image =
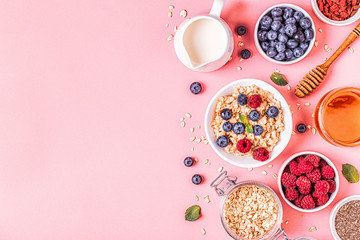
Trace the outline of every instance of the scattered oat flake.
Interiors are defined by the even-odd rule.
[[[223,167],[219,167],[218,170],[218,172],[222,172],[223,171]]]
[[[196,194],[195,197],[195,201],[199,201],[199,198]]]
[[[325,51],[326,50],[328,49],[328,45],[326,43],[324,46]]]
[[[239,62],[241,62],[245,59],[241,58],[240,57]]]
[[[326,56],[323,60],[323,62],[327,61],[327,60]]]
[[[197,138],[194,136],[192,137],[190,137],[190,141],[193,141]]]
[[[194,158],[194,161],[197,162],[199,161],[198,158]]]
[[[312,104],[308,103],[303,104],[306,106],[310,106]]]
[[[199,129],[200,129],[200,125],[197,125],[196,128]],[[201,135],[200,139],[202,137]]]
[[[169,24],[165,24],[165,27],[168,28],[169,26]]]
[[[348,47],[348,49],[350,53],[354,53],[354,49],[352,47]]]
[[[273,177],[276,181],[278,179],[278,175],[277,174],[273,174]]]
[[[249,172],[253,170],[253,168],[248,168],[248,170]]]
[[[296,134],[295,131],[292,131],[292,135],[295,135]]]
[[[176,25],[174,28],[174,32],[177,32],[178,28]]]
[[[291,88],[290,85],[287,85],[287,88],[290,92]]]
[[[182,128],[185,127],[185,122],[183,121],[182,120],[180,124]]]
[[[201,232],[204,236],[206,233],[205,229],[203,228],[202,227]]]
[[[210,203],[210,199],[206,198],[208,199],[205,199],[206,204],[207,203]]]
[[[314,113],[312,113],[312,118],[314,118]]]
[[[238,35],[238,38],[242,38],[242,36],[240,35]]]
[[[244,43],[241,41],[240,40],[237,44],[238,47],[240,47],[244,46]]]
[[[182,117],[181,116],[180,121],[184,121],[184,118]]]
[[[297,107],[298,106],[302,105],[300,103],[296,103]]]
[[[267,173],[264,169],[261,173],[264,175],[267,175]]]
[[[301,110],[301,107],[298,107],[298,110]]]
[[[209,166],[210,164],[210,163],[209,159],[205,159],[204,164]]]
[[[185,18],[187,15],[187,10],[183,9],[182,11],[181,9],[180,16]]]
[[[232,59],[232,56],[231,55],[228,61],[229,63]]]
[[[273,166],[271,163],[268,167],[268,168],[272,168]]]
[[[310,129],[313,127],[311,125],[307,125],[307,128]]]
[[[203,136],[198,137],[202,140],[205,140],[205,137]]]
[[[199,137],[199,139],[194,140],[198,143],[200,143],[202,141]]]
[[[318,229],[314,226],[313,226],[311,227],[310,227],[309,231],[312,232],[316,231]]]
[[[191,114],[187,113],[185,113],[185,115],[187,118],[191,118]]]
[[[314,128],[312,128],[312,132],[314,136],[316,133],[316,129]]]
[[[238,66],[238,67],[235,68],[238,70],[242,70],[242,68]]]
[[[169,10],[172,10],[176,7],[174,5],[170,5],[169,8]]]
[[[318,46],[318,42],[317,39],[314,43],[314,46],[317,47]]]
[[[168,12],[168,16],[170,19],[173,15],[173,13],[172,12]]]
[[[288,224],[290,222],[287,220],[283,223]]]
[[[190,151],[194,151],[194,147],[193,146],[190,150]]]
[[[320,33],[323,32],[323,31],[320,27],[318,30]]]
[[[279,73],[280,71],[281,70],[275,69],[275,72]]]
[[[190,128],[190,132],[193,133],[194,132],[194,128]]]
[[[328,48],[327,51],[327,52],[331,52],[332,50],[332,48]]]
[[[171,33],[167,39],[169,41],[171,41],[173,39],[174,35],[172,34]]]
[[[208,144],[208,140],[206,140],[205,139],[204,144]]]

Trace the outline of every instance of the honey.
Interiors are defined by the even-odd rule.
[[[340,89],[335,89],[324,95],[319,102],[315,110],[315,123],[319,133],[326,140],[334,145],[347,146],[355,146],[360,144],[360,89],[356,88],[344,88]]]

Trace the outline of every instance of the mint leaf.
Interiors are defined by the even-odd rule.
[[[188,221],[193,221],[197,220],[200,216],[201,212],[201,210],[200,206],[196,205],[194,205],[190,207],[186,210],[185,215],[185,220]]]
[[[246,115],[240,114],[239,116],[241,123],[246,124],[244,125],[248,124],[248,119]]]
[[[246,124],[245,129],[246,132],[249,133],[253,133],[253,129],[252,125],[248,124]]]
[[[284,78],[282,74],[275,72],[271,75],[270,79],[277,85],[282,86],[283,86],[288,84],[287,80]]]
[[[349,164],[343,164],[342,167],[342,173],[344,177],[345,177],[347,181],[351,183],[355,183],[359,182],[359,174],[357,170],[353,165]]]

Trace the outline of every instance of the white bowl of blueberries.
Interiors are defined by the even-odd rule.
[[[272,7],[264,11],[264,12],[257,21],[254,33],[255,33],[255,44],[261,55],[270,61],[280,64],[291,64],[302,60],[311,50],[314,44],[315,38],[315,28],[314,23],[309,14],[303,9],[298,6],[291,4],[279,4]]]

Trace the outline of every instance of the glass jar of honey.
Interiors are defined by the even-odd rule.
[[[315,110],[314,117],[316,127],[319,133],[325,140],[334,145],[339,146],[351,147],[360,145],[360,88],[348,87],[344,88],[337,88],[325,94],[318,103]]]

